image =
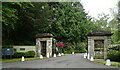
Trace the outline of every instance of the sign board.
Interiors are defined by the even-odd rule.
[[[12,48],[6,48],[2,49],[2,55],[14,55],[14,49]]]

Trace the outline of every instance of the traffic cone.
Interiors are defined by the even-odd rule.
[[[44,56],[40,55],[40,59],[43,59],[43,57]]]
[[[93,57],[91,55],[90,61],[94,61]]]
[[[59,56],[61,56],[60,52],[58,55]]]
[[[25,61],[24,57],[23,55],[21,61]]]
[[[74,52],[71,53],[74,54]]]
[[[111,65],[110,59],[107,59],[106,61],[106,65],[109,66]]]
[[[56,57],[56,55],[55,53],[53,57]]]

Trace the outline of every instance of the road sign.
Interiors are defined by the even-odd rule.
[[[2,55],[14,55],[14,49],[12,48],[6,48],[2,49]]]

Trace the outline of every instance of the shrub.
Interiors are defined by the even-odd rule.
[[[3,45],[2,48],[13,48],[13,46],[11,45]]]
[[[115,61],[120,62],[120,51],[113,50],[109,50],[108,53],[108,59],[112,60],[110,61]]]
[[[25,57],[34,57],[35,55],[35,51],[27,51],[29,52],[25,52]]]
[[[104,55],[102,54],[100,55],[95,55],[94,58],[97,59],[103,59],[104,57]]]
[[[14,56],[12,57],[17,58],[21,58],[22,56],[27,57],[34,57],[35,55],[35,51],[29,51],[27,52],[14,52]]]
[[[82,53],[86,53],[88,51],[84,48],[79,52]]]
[[[14,56],[15,58],[19,58],[23,56],[25,56],[25,52],[14,52]]]
[[[70,50],[67,50],[63,52],[66,54],[70,54],[74,51]]]

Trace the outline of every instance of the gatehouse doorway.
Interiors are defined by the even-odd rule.
[[[41,43],[41,56],[42,54],[44,58],[46,55],[46,43],[47,45],[46,41],[40,41]]]
[[[104,40],[94,40],[94,58],[99,59],[104,59]]]

